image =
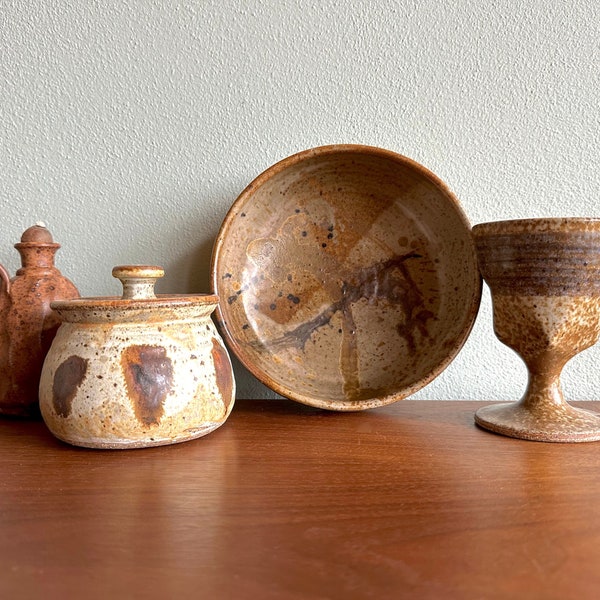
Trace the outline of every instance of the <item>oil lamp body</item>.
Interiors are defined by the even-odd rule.
[[[74,284],[54,266],[54,256],[60,245],[54,242],[51,234],[44,225],[36,225],[24,231],[20,243],[14,244],[21,256],[22,266],[11,279],[6,270],[1,266],[0,276],[0,414],[20,416],[39,416],[38,388],[43,363],[60,323],[59,317],[51,310],[50,303],[55,300],[76,298],[80,295]]]

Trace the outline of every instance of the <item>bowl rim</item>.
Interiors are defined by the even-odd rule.
[[[391,150],[369,145],[343,143],[345,144],[332,144],[314,147],[297,152],[278,161],[267,168],[257,176],[243,189],[227,212],[224,221],[229,217],[230,213],[235,213],[235,206],[241,198],[247,196],[279,173],[296,164],[311,158],[336,154],[363,154],[381,158],[386,158],[394,162],[398,162],[410,167],[431,181],[442,189],[452,198],[459,209],[464,213],[456,196],[442,179],[422,164],[404,155]],[[464,214],[466,220],[470,227],[472,226]]]

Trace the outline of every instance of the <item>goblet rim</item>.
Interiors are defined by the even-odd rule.
[[[503,235],[533,233],[559,233],[582,232],[596,232],[600,233],[600,217],[538,217],[534,218],[524,218],[492,221],[480,223],[473,225],[472,230],[473,235],[479,237],[490,235]]]

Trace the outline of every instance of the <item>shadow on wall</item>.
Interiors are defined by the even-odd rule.
[[[210,266],[214,239],[208,239],[202,241],[187,258],[185,262],[185,269],[184,278],[186,289],[188,293],[212,293]]]
[[[210,274],[210,265],[213,243],[212,239],[202,240],[191,252],[182,255],[178,260],[170,261],[168,267],[165,267],[165,277],[157,282],[156,288],[158,293],[163,294],[206,294],[211,293]]]
[[[211,230],[212,235],[201,240],[194,246],[192,250],[182,255],[176,260],[171,261],[165,268],[165,277],[157,282],[156,289],[158,294],[205,294],[212,293],[211,274],[210,270],[213,247],[221,224],[220,220]],[[251,373],[244,366],[227,346],[232,363],[236,382],[236,398],[279,398],[280,396],[263,384]],[[203,229],[198,227],[199,232]]]

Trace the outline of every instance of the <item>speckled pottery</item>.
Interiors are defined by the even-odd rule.
[[[234,203],[222,225],[214,247],[212,271],[213,289],[220,297],[216,320],[229,347],[258,379],[277,392],[299,402],[331,410],[353,411],[372,408],[400,400],[419,390],[441,373],[456,355],[469,334],[479,306],[481,284],[470,227],[458,201],[443,182],[424,167],[406,157],[384,149],[357,145],[332,145],[302,151],[275,164],[251,182]]]
[[[53,300],[75,298],[80,294],[73,283],[61,274],[54,264],[55,254],[60,247],[44,224],[39,223],[25,230],[15,247],[21,256],[21,266],[12,279],[0,264],[0,414],[25,417],[39,417],[38,387],[43,363],[61,320],[51,309],[50,304]]]
[[[480,426],[500,434],[528,440],[555,442],[579,442],[600,440],[600,415],[570,406],[564,399],[560,383],[560,375],[564,366],[573,356],[594,344],[600,335],[600,219],[575,218],[502,221],[475,225],[473,229],[481,272],[492,293],[494,330],[500,340],[519,354],[526,364],[529,374],[528,388],[520,402],[484,407],[476,412],[475,421]]]
[[[139,266],[121,266],[113,268],[113,275],[123,283],[123,297],[90,298],[53,302],[51,306],[60,315],[62,322],[44,363],[40,385],[40,405],[43,418],[52,433],[63,441],[79,446],[115,449],[154,446],[187,441],[207,434],[224,423],[233,407],[235,392],[235,385],[229,356],[210,317],[219,299],[213,295],[195,295],[155,296],[153,289],[156,279],[164,275],[161,267]]]

